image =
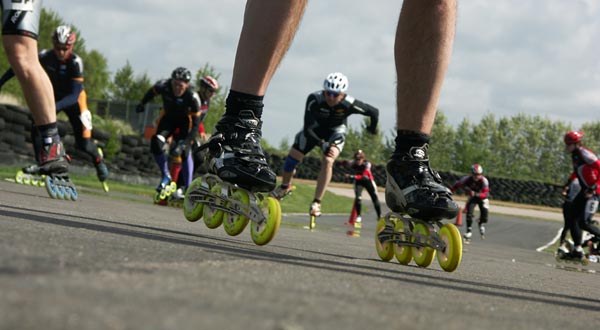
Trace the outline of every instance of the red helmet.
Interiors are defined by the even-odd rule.
[[[582,131],[570,131],[572,132],[568,132],[564,137],[564,140],[565,144],[569,145],[570,144],[575,144],[581,142],[582,138],[584,134]]]
[[[219,88],[219,84],[217,80],[214,78],[210,76],[205,76],[201,78],[201,84],[206,86],[215,91]]]
[[[477,164],[473,164],[471,167],[471,170],[472,174],[481,174],[483,173],[483,169],[481,165]]]

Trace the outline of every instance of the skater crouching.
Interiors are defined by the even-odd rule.
[[[366,188],[375,208],[377,219],[381,219],[381,208],[377,193],[377,187],[371,169],[371,163],[366,160],[364,152],[361,150],[357,150],[354,155],[354,161],[350,162],[350,167],[354,174],[345,174],[345,177],[354,181],[354,194],[355,192],[354,208],[356,212],[355,227],[360,227],[362,220],[361,214],[362,206],[362,194],[363,188]]]
[[[460,187],[464,187],[464,188],[469,196],[466,206],[467,212],[467,230],[463,237],[468,240],[472,237],[472,227],[474,210],[476,205],[479,207],[480,211],[479,228],[481,237],[484,238],[485,232],[485,224],[488,220],[489,201],[488,197],[490,192],[488,179],[483,174],[483,169],[481,165],[477,164],[473,164],[471,168],[471,175],[464,176],[451,187],[451,191],[453,192]]]
[[[169,186],[175,186],[169,171],[167,156],[164,152],[164,147],[169,137],[173,135],[174,145],[170,150],[170,155],[174,163],[180,163],[185,187],[189,186],[192,180],[194,164],[191,155],[191,145],[194,140],[199,128],[201,118],[199,95],[190,87],[191,73],[187,68],[179,67],[171,73],[171,78],[158,81],[154,86],[150,88],[136,108],[136,112],[140,113],[145,110],[145,104],[160,94],[163,101],[163,111],[160,116],[157,128],[157,132],[151,139],[151,151],[162,175],[161,180],[155,191],[160,193]],[[174,134],[177,129],[180,129],[178,134]]]

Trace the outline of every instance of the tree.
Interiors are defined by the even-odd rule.
[[[142,99],[144,94],[151,88],[152,84],[146,73],[138,77],[134,77],[134,71],[128,60],[125,65],[116,72],[113,81],[110,86],[111,99],[116,100],[129,100],[138,101]]]

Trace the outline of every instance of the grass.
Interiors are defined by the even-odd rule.
[[[303,182],[294,183],[296,189],[293,194],[281,201],[282,212],[287,213],[308,213],[309,208],[314,196],[315,187],[314,183],[303,180]],[[110,192],[120,192],[119,196],[108,194],[108,197],[123,199],[123,194],[129,194],[148,198],[150,204],[155,193],[154,186],[150,186],[124,183],[119,181],[108,180],[107,181],[110,188]],[[351,211],[353,199],[328,192],[327,191],[323,199],[322,208],[323,213],[328,213],[349,214]],[[81,175],[73,174],[71,177],[78,187],[87,188],[85,193],[89,192],[94,194],[106,196],[101,187],[95,175]],[[14,178],[16,173],[21,168],[17,166],[0,166],[0,176],[1,180]]]

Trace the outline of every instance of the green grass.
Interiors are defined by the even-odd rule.
[[[308,213],[310,205],[314,197],[315,185],[303,183],[294,184],[296,188],[293,194],[281,201],[282,212],[287,213]],[[352,207],[353,199],[327,192],[322,200],[322,212],[327,213],[350,214]],[[150,203],[155,193],[153,186],[130,184],[108,179],[108,184],[111,192],[117,192],[146,197]],[[71,177],[78,187],[93,189],[93,194],[106,195],[102,190],[101,186],[95,175],[81,175],[73,174]],[[16,172],[21,168],[18,166],[0,166],[0,177],[2,180],[11,178],[14,179]],[[122,195],[113,197],[123,199]]]

